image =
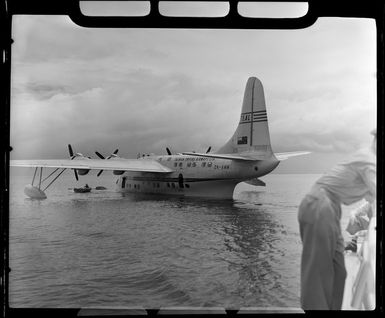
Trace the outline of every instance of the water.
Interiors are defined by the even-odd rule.
[[[241,184],[236,188],[234,201],[181,198],[149,195],[120,194],[114,191],[115,178],[105,172],[100,179],[93,176],[81,177],[81,184],[87,183],[92,187],[103,184],[107,190],[78,195],[68,189],[77,185],[72,174],[65,174],[47,191],[48,199],[42,201],[30,200],[23,195],[24,184],[30,183],[33,172],[26,176],[11,175],[10,208],[10,307],[89,307],[142,306],[148,309],[164,306],[221,306],[227,308],[259,306],[299,307],[299,278],[301,246],[297,221],[298,203],[319,175],[283,175],[271,174],[262,178],[268,185],[263,188]]]

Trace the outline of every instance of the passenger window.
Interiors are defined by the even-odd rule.
[[[179,164],[179,167],[182,167],[183,165],[183,163],[181,161]]]
[[[206,165],[209,167],[213,166],[212,165],[212,162],[210,162]]]
[[[191,162],[188,162],[187,165],[187,167],[191,167]]]
[[[204,162],[200,165],[203,167],[207,166],[206,165],[206,162]]]
[[[177,165],[177,162],[174,162],[174,167],[177,167],[178,163]]]
[[[192,167],[196,167],[196,163],[194,161],[192,164]]]

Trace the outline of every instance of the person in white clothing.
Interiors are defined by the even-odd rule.
[[[349,250],[353,252],[357,252],[357,244],[358,234],[362,233],[363,231],[367,231],[370,221],[373,215],[372,204],[369,202],[365,201],[365,203],[355,210],[354,210],[349,219],[348,226],[347,224],[346,230],[349,234],[353,236],[350,242],[346,243],[345,250]]]
[[[374,139],[370,149],[360,150],[351,160],[338,164],[316,181],[311,190],[300,203],[298,217],[301,238],[303,246],[301,261],[301,305],[304,310],[341,310],[346,272],[344,261],[344,252],[345,248],[340,226],[341,212],[341,204],[349,205],[364,199],[372,203],[376,196],[376,131],[373,131]]]

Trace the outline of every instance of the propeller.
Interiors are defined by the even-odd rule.
[[[117,153],[118,153],[119,149],[117,149],[106,159],[110,159],[112,157],[116,157]]]
[[[105,159],[105,157],[98,152],[96,150],[95,153],[100,159]]]
[[[172,154],[169,148],[167,147],[166,146],[166,150],[168,154],[168,155],[172,155]]]
[[[95,153],[99,158],[104,160],[105,159],[107,160],[113,157],[116,157],[119,150],[120,149],[116,149],[111,155],[106,158],[101,154],[99,152],[95,151]],[[100,170],[97,175],[98,178],[101,174],[102,174],[103,170]]]
[[[68,143],[68,148],[70,156],[70,159],[73,160],[76,156],[76,154],[75,156],[71,145],[69,144]],[[77,175],[77,171],[78,170],[74,169],[74,172],[76,180],[79,181],[78,174]]]
[[[70,144],[68,144],[68,148],[71,160],[74,158],[74,154],[72,148]]]
[[[211,149],[211,147],[210,145],[206,152],[207,153],[209,153]]]

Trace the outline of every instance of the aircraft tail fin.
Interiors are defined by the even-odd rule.
[[[245,90],[241,114],[239,124],[234,134],[227,143],[215,152],[218,154],[244,154],[250,156],[255,155],[269,157],[274,155],[271,147],[264,93],[263,87],[261,81],[255,77],[250,77],[247,82]]]

